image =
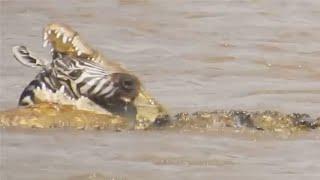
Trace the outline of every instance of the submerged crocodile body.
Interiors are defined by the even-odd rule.
[[[306,114],[286,114],[274,111],[255,112],[237,111],[232,110],[228,111],[197,112],[193,113],[179,113],[172,117],[170,121],[156,121],[152,124],[139,122],[133,123],[119,116],[115,116],[101,112],[90,106],[85,105],[85,103],[81,103],[70,105],[44,103],[40,103],[35,105],[21,108],[4,111],[0,113],[0,125],[7,127],[42,128],[69,128],[85,130],[89,129],[102,130],[115,130],[138,129],[158,129],[192,131],[219,131],[228,129],[235,130],[252,130],[256,132],[264,132],[289,135],[311,130],[320,130],[320,118],[312,118]]]
[[[67,127],[81,129],[133,129],[146,129],[156,127],[186,129],[199,129],[204,130],[217,129],[226,127],[241,128],[246,127],[251,129],[275,132],[294,132],[309,129],[317,129],[320,125],[320,119],[312,118],[306,114],[293,114],[289,115],[271,111],[260,112],[230,111],[197,112],[192,114],[184,113],[179,113],[170,119],[168,117],[168,112],[151,96],[141,86],[133,103],[137,110],[135,121],[134,123],[121,116],[116,115],[106,111],[87,97],[82,97],[77,99],[71,98],[62,91],[58,90],[54,92],[41,88],[34,89],[37,104],[29,106],[17,108],[0,112],[0,126],[10,127],[14,126],[21,127],[48,128],[59,127]],[[50,24],[44,28],[43,38],[44,42],[44,46],[51,45],[51,52],[57,52],[61,54],[76,58],[86,59],[100,65],[108,72],[132,74],[119,64],[106,58],[98,51],[92,48],[80,37],[78,33],[68,26],[60,24]]]

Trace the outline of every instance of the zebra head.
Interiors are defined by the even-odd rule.
[[[60,56],[52,60],[52,70],[54,75],[60,83],[67,87],[70,87],[75,97],[79,97],[83,96],[87,97],[94,102],[109,111],[116,114],[123,115],[136,113],[136,109],[133,102],[139,93],[141,86],[139,79],[133,75],[128,73],[113,72],[109,72],[98,64],[92,61],[86,59],[67,56]]]
[[[137,96],[140,88],[140,82],[135,76],[127,73],[109,73],[97,63],[79,57],[77,58],[59,54],[49,63],[47,63],[43,60],[35,56],[33,52],[28,50],[25,46],[14,46],[13,51],[14,57],[21,63],[30,67],[42,67],[43,70],[37,75],[35,80],[32,81],[22,94],[21,101],[21,105],[28,103],[34,98],[34,91],[37,87],[55,92],[60,91],[62,86],[65,94],[76,100],[82,97],[86,97],[109,112],[124,116],[135,116],[136,112],[136,109],[133,103],[134,100]],[[31,104],[35,104],[32,101]]]

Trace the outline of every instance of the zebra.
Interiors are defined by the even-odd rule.
[[[83,96],[88,98],[103,108],[112,113],[123,116],[134,116],[137,112],[133,102],[139,93],[140,85],[138,78],[131,74],[118,72],[108,72],[98,64],[85,58],[78,57],[74,57],[54,52],[52,61],[48,62],[36,56],[24,46],[16,46],[12,48],[15,59],[24,65],[31,67],[40,67],[42,69],[36,76],[27,86],[22,93],[19,100],[19,106],[25,106],[35,104],[35,95],[34,90],[37,88],[47,89],[53,92],[63,89],[61,90],[70,97],[77,99]]]

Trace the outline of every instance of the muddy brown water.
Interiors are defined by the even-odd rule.
[[[0,81],[1,89],[0,110],[16,106],[19,95],[23,88],[35,75],[37,71],[22,66],[13,59],[10,48],[15,45],[23,44],[44,57],[49,58],[47,49],[41,47],[41,28],[49,22],[61,22],[69,24],[77,30],[88,42],[108,56],[116,59],[141,77],[147,87],[171,112],[224,109],[263,110],[275,110],[287,113],[297,112],[310,114],[315,117],[320,117],[320,9],[320,0],[232,0],[228,1],[206,0],[163,0],[159,1],[145,0],[92,1],[86,0],[69,1],[11,0],[1,0],[1,56]],[[319,130],[292,137],[277,137],[235,131],[199,132],[178,130],[113,132],[108,131],[33,130],[1,129],[1,179],[161,179],[319,179],[320,173]]]

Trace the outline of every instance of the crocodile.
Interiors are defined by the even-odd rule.
[[[31,106],[14,108],[0,112],[0,125],[6,127],[50,128],[65,127],[80,129],[113,129],[117,130],[124,129],[149,129],[158,128],[208,131],[227,128],[240,129],[249,129],[261,132],[292,133],[313,129],[319,129],[320,125],[320,118],[313,118],[307,114],[298,114],[300,113],[287,114],[275,111],[249,112],[241,110],[218,110],[209,112],[200,111],[192,113],[182,112],[170,117],[168,111],[157,101],[141,86],[138,94],[134,101],[134,103],[137,108],[136,121],[133,123],[125,118],[106,111],[86,97],[82,97],[78,99],[73,99],[69,97],[62,91],[51,92],[45,89],[40,88],[35,91],[38,103]],[[81,38],[77,32],[67,25],[53,23],[45,27],[43,34],[44,46],[50,45],[52,53],[57,52],[70,56],[79,58],[83,58],[101,65],[108,71],[133,74],[118,63],[107,58],[98,51],[90,46]],[[39,60],[39,58],[34,59]]]

